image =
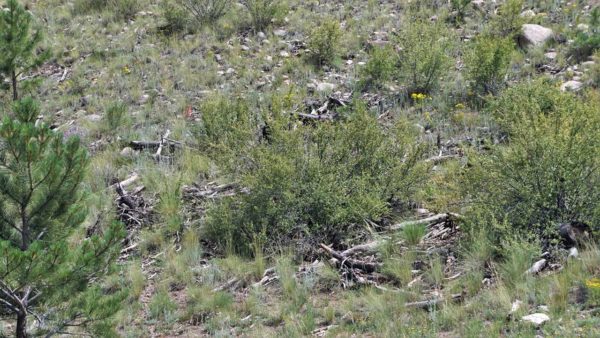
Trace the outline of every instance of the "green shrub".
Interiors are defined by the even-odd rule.
[[[190,20],[191,18],[188,11],[184,7],[177,5],[174,1],[170,0],[165,0],[161,2],[162,15],[167,23],[163,26],[161,28],[164,33],[169,34],[182,33],[187,31],[190,27]]]
[[[587,78],[593,87],[596,88],[600,89],[600,51],[599,51],[594,54],[594,57],[595,63],[591,66],[586,75]]]
[[[449,37],[446,36],[448,29],[443,24],[437,23],[433,23],[427,20],[419,18],[414,21],[406,23],[400,33],[395,39],[400,51],[398,57],[400,64],[399,70],[397,73],[398,80],[404,85],[409,93],[430,93],[437,88],[440,78],[446,74],[450,67],[449,49],[451,45]]]
[[[361,70],[361,81],[360,86],[365,89],[372,87],[378,88],[382,87],[385,82],[389,81],[393,75],[397,65],[398,61],[397,55],[392,47],[386,46],[384,47],[372,49],[370,53],[369,58],[366,64]]]
[[[107,109],[106,114],[104,118],[105,126],[106,130],[115,131],[121,127],[124,120],[126,116],[127,110],[127,105],[121,102],[117,102],[110,105]]]
[[[463,24],[465,22],[465,18],[468,7],[472,4],[472,0],[451,0],[450,2],[452,13],[453,14],[450,18],[453,23],[457,25]]]
[[[252,254],[252,242],[258,236],[264,236],[264,246],[267,251],[294,244],[298,253],[305,254],[315,249],[319,241],[330,242],[337,239],[349,238],[356,232],[365,219],[376,219],[387,213],[390,201],[411,198],[418,181],[425,175],[418,174],[417,160],[421,154],[421,147],[416,146],[409,125],[401,123],[390,130],[384,130],[379,126],[376,118],[371,116],[361,107],[356,107],[347,120],[337,123],[322,123],[316,126],[297,126],[290,128],[291,121],[282,118],[271,123],[270,142],[259,146],[252,150],[249,167],[242,176],[242,182],[249,192],[217,203],[208,210],[204,225],[205,237],[219,244],[222,249],[229,249],[242,254]]]
[[[492,147],[490,154],[476,158],[467,176],[474,208],[509,225],[506,229],[494,229],[496,240],[508,233],[520,232],[550,240],[556,232],[556,223],[568,221],[580,221],[595,225],[600,221],[600,145],[600,139],[597,133],[600,127],[600,117],[597,110],[599,98],[581,100],[568,93],[564,93],[547,81],[541,80],[507,89],[490,107],[498,124],[508,141],[507,145],[501,144]]]
[[[205,100],[200,107],[201,117],[201,124],[195,127],[195,134],[202,149],[206,149],[218,163],[228,168],[245,156],[249,148],[257,139],[258,126],[257,117],[251,113],[250,109],[243,99],[238,98],[233,99],[222,96],[215,96]]]
[[[486,35],[481,35],[472,44],[467,52],[465,59],[466,71],[466,78],[471,81],[471,87],[474,93],[481,95],[496,94],[505,86],[505,79],[510,65],[511,57],[515,47],[511,39],[507,38],[498,38]]]
[[[595,7],[592,11],[588,30],[584,31],[578,32],[573,44],[571,46],[568,54],[578,62],[584,61],[588,57],[596,51],[600,49],[600,7]]]
[[[402,236],[407,243],[408,244],[413,246],[419,244],[425,235],[427,231],[426,226],[422,224],[415,223],[409,224],[402,229]]]
[[[490,33],[498,37],[505,38],[505,37],[512,38],[521,32],[522,25],[525,23],[525,19],[520,15],[523,9],[524,4],[524,0],[506,0],[498,9],[495,16],[493,16],[488,28]]]
[[[339,22],[332,19],[328,19],[312,31],[309,36],[308,45],[313,61],[319,65],[330,64],[333,62],[338,55],[340,46],[339,46],[342,33]]]
[[[115,18],[121,20],[132,20],[140,9],[139,1],[135,0],[76,0],[74,4],[74,12],[77,14],[86,14],[98,11],[109,10],[113,13]]]
[[[230,0],[177,0],[178,3],[184,8],[191,13],[200,25],[213,24],[223,17],[231,8],[232,4]]]
[[[281,9],[281,0],[242,0],[241,3],[245,6],[249,13],[251,18],[251,22],[252,26],[255,31],[260,31],[266,29],[271,23]]]

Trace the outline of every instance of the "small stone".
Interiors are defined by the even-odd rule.
[[[241,49],[244,51],[249,51],[250,49],[249,47],[245,45],[241,45]]]
[[[544,305],[540,305],[538,306],[538,310],[539,310],[543,312],[549,312],[549,310],[548,306]]]
[[[555,60],[557,56],[557,52],[548,52],[544,54],[545,57],[550,60]]]
[[[143,104],[147,103],[150,97],[148,94],[144,94],[140,97],[139,104],[143,105]]]
[[[577,248],[575,247],[573,247],[569,249],[568,259],[569,258],[574,258],[578,257],[579,253]]]
[[[320,92],[330,92],[334,90],[335,90],[336,87],[335,84],[323,82],[324,83],[319,83],[317,86],[317,91]]]
[[[235,72],[236,71],[232,68],[228,68],[225,73],[226,74],[234,74]]]
[[[576,29],[581,32],[588,32],[589,30],[589,26],[586,24],[581,23],[577,25]]]
[[[571,91],[575,92],[580,90],[583,86],[583,83],[582,83],[578,81],[573,80],[563,83],[560,88],[561,90],[562,91]]]
[[[529,9],[524,11],[520,14],[520,17],[526,18],[530,18],[535,17],[536,13],[533,10]]]
[[[288,33],[285,30],[279,29],[273,32],[274,35],[279,37],[283,37]]]
[[[524,321],[529,322],[536,325],[536,326],[540,326],[551,319],[550,318],[549,316],[543,313],[535,313],[522,317],[523,322]]]
[[[519,300],[515,300],[512,304],[511,307],[510,314],[514,314],[515,313],[520,309],[523,304],[523,302]]]
[[[593,61],[586,61],[581,64],[582,68],[590,68],[595,65],[595,62]]]
[[[280,56],[284,58],[288,58],[290,57],[290,53],[286,51],[281,51],[279,54]]]
[[[130,147],[124,147],[120,153],[120,155],[123,157],[132,157],[134,154],[134,150]]]
[[[102,120],[102,117],[100,115],[96,114],[92,114],[85,117],[89,122],[98,122]]]
[[[262,32],[258,32],[257,35],[257,37],[261,39],[266,39],[266,37],[267,37],[265,33],[261,31]]]

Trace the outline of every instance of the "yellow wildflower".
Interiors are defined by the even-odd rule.
[[[586,285],[588,288],[595,289],[599,289],[600,291],[600,278],[594,278],[586,281]]]
[[[457,104],[456,104],[455,108],[460,110],[465,108],[465,105],[463,103],[459,103]]]
[[[418,101],[423,100],[427,98],[427,95],[422,93],[413,93],[412,92],[411,97],[413,100]]]
[[[125,74],[129,74],[131,73],[131,69],[127,66],[125,66],[122,68],[122,72]]]

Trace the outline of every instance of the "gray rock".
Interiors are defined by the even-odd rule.
[[[544,54],[545,57],[550,60],[555,60],[557,56],[557,52],[548,52]]]
[[[529,322],[537,326],[540,326],[551,319],[550,318],[549,316],[543,313],[535,313],[522,317],[523,322],[524,321]]]
[[[258,32],[257,35],[257,37],[261,39],[266,39],[266,37],[267,37],[265,33],[261,31],[262,32]]]
[[[85,117],[89,122],[100,122],[102,120],[102,116],[101,116],[97,114],[92,114]]]
[[[273,31],[273,33],[274,35],[280,37],[285,37],[283,36],[287,35],[287,31],[280,29]]]
[[[131,147],[124,147],[120,153],[120,155],[123,157],[131,157],[133,156],[135,152],[134,151]]]
[[[575,92],[580,90],[583,86],[583,83],[579,81],[571,80],[562,84],[560,88],[563,91],[571,91]]]
[[[524,11],[520,14],[520,17],[526,18],[530,18],[535,17],[536,13],[533,10],[529,9]]]
[[[521,43],[524,45],[529,45],[538,46],[543,44],[554,36],[554,32],[550,29],[539,25],[533,24],[525,24],[522,26]]]
[[[316,89],[317,89],[318,92],[330,92],[334,90],[335,90],[336,87],[335,84],[324,82],[318,84]]]

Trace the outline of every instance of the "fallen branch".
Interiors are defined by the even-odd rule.
[[[340,261],[342,265],[346,265],[348,267],[362,270],[368,273],[374,272],[380,270],[383,264],[377,263],[370,263],[361,261],[344,256],[343,254],[334,250],[321,242],[320,247],[322,248],[331,256],[336,259]]]
[[[420,308],[426,310],[428,310],[434,307],[436,307],[447,301],[442,298],[435,298],[433,299],[427,300],[407,303],[406,302],[405,307],[412,308]],[[458,302],[462,301],[464,295],[460,294],[454,294],[448,300],[454,302]]]
[[[418,225],[425,224],[431,226],[436,224],[461,218],[461,216],[457,214],[453,213],[445,213],[436,215],[426,218],[418,220],[408,221],[402,222],[391,226],[389,230],[398,230],[402,229],[407,226],[412,225]]]

